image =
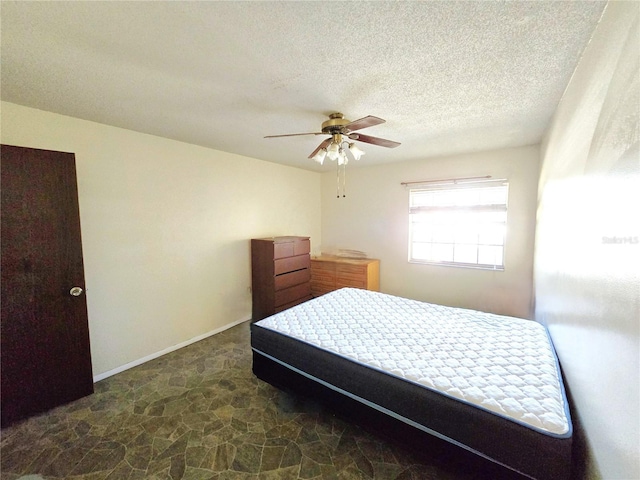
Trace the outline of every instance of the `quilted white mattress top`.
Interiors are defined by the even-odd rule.
[[[475,405],[534,429],[558,436],[568,433],[570,429],[565,397],[559,374],[556,358],[545,328],[537,322],[464,309],[441,306],[359,289],[346,288],[330,293],[260,321],[258,325],[271,329],[358,362]]]

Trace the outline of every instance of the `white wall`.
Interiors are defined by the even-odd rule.
[[[586,432],[589,457],[587,476],[591,478],[620,479],[640,479],[640,276],[640,58],[639,3],[610,1],[561,101],[543,145],[535,261],[536,318],[549,326],[576,408],[573,413]]]
[[[353,249],[365,251],[371,257],[381,259],[381,291],[424,301],[521,317],[530,318],[533,268],[533,250],[539,158],[539,147],[531,146],[447,157],[433,158],[417,162],[407,162],[368,167],[350,164],[347,168],[346,198],[336,198],[336,171],[322,174],[322,240],[316,251],[332,252],[338,249]],[[454,267],[414,264],[408,263],[408,191],[401,182],[476,176],[486,175],[509,179],[510,185],[505,270],[501,272]],[[366,163],[366,156],[359,162]]]
[[[314,243],[320,236],[320,174],[248,158],[3,102],[1,106],[1,143],[75,153],[76,159],[91,346],[94,375],[98,377],[202,335],[221,329],[251,317],[249,238],[279,235],[309,235]]]

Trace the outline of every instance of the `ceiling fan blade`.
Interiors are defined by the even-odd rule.
[[[299,133],[293,134],[273,135],[266,136],[263,138],[270,138],[287,137],[294,136],[313,135],[322,135],[325,133],[321,132],[311,132],[309,133]]]
[[[348,139],[359,141],[389,148],[394,148],[402,144],[398,142],[371,136],[360,134],[354,133],[348,135]]]
[[[349,123],[343,127],[343,131],[348,133],[357,130],[369,127],[380,124],[385,123],[385,120],[374,116],[367,116]]]
[[[315,156],[322,148],[326,148],[331,142],[331,140],[333,139],[329,138],[325,140],[311,153],[308,158],[311,158]]]

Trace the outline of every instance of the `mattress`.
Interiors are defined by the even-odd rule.
[[[562,464],[561,470],[567,469],[572,431],[570,415],[557,359],[547,330],[537,322],[465,309],[446,307],[364,290],[345,288],[328,294],[252,324],[252,345],[255,357],[263,357],[419,429],[436,435],[529,476],[545,476],[549,467],[538,468],[537,463]],[[495,441],[495,434],[502,436],[499,442]],[[535,455],[526,452],[535,449]]]

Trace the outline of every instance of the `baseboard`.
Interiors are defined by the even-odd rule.
[[[231,323],[224,326],[175,345],[121,366],[93,377],[93,382],[96,383],[104,379],[122,372],[145,363],[149,361],[185,347],[240,324],[250,320],[251,316]]]

